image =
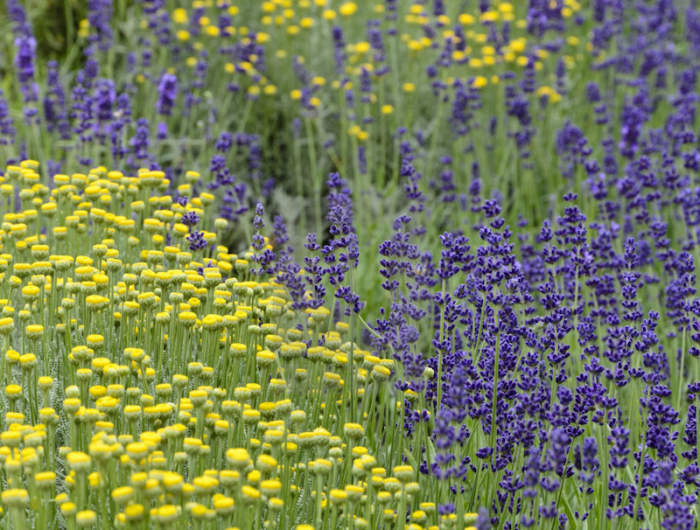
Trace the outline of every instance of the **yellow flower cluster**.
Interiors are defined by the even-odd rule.
[[[450,517],[439,518],[419,471],[385,448],[396,451],[402,437],[380,427],[402,422],[402,401],[390,398],[394,361],[375,357],[346,340],[349,326],[340,322],[331,330],[330,311],[323,307],[300,314],[292,310],[288,294],[273,280],[251,275],[252,249],[239,257],[220,244],[227,222],[206,215],[215,198],[209,194],[191,195],[200,175],[190,172],[177,192],[186,202],[161,194],[170,187],[162,172],[142,170],[132,177],[98,167],[87,174],[55,175],[52,187],[42,185],[37,162],[25,161],[18,167],[8,167],[0,185],[3,203],[17,213],[4,214],[0,236],[0,335],[2,339],[0,378],[6,385],[1,403],[0,466],[10,488],[2,493],[3,512],[13,519],[15,527],[45,527],[60,519],[67,528],[187,528],[310,528],[377,528],[413,506],[410,529],[451,525]],[[212,249],[188,251],[193,213]]]

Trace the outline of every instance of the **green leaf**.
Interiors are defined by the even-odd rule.
[[[408,448],[404,448],[404,449],[403,453],[410,465],[415,469],[417,466],[416,462]]]
[[[436,453],[432,440],[428,439],[426,441],[426,449],[428,458],[428,462],[430,463],[434,462],[436,454]]]

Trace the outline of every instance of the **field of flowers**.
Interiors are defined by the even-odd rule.
[[[700,307],[695,275],[700,257],[700,140],[697,133],[700,9],[695,0],[14,0],[4,0],[0,9],[0,529],[342,530],[576,530],[697,529],[700,525]]]

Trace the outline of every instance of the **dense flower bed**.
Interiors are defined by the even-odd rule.
[[[347,341],[348,326],[330,319],[330,311],[322,306],[295,313],[285,288],[258,266],[272,247],[257,231],[252,248],[239,257],[216,241],[228,222],[208,215],[214,197],[208,193],[175,199],[162,193],[170,187],[162,172],[143,170],[134,178],[98,167],[86,175],[54,176],[54,190],[40,184],[36,161],[24,161],[20,167],[8,166],[2,192],[15,188],[33,206],[6,216],[5,247],[0,263],[4,273],[0,333],[4,339],[0,379],[5,383],[1,458],[7,487],[1,494],[13,527],[46,527],[61,519],[69,528],[120,525],[138,527],[146,521],[167,526],[211,524],[247,528],[287,526],[301,520],[335,528],[341,524],[366,529],[396,519],[395,508],[422,507],[413,514],[417,522],[438,521],[431,491],[419,485],[418,469],[382,454],[382,468],[374,454],[399,444],[400,432],[383,432],[385,423],[396,423],[402,412],[389,381],[395,369],[393,359],[381,359]],[[201,178],[191,171],[179,192],[189,191]],[[202,255],[212,244],[216,260]],[[262,230],[264,222],[257,216],[253,226]]]
[[[1,528],[92,528],[238,530],[456,530],[697,528],[700,478],[700,303],[695,285],[700,248],[700,155],[697,132],[700,8],[685,0],[376,1],[99,0],[25,3],[8,0],[0,19],[0,380],[0,524]]]

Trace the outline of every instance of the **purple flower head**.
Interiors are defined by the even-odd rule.
[[[334,26],[332,29],[332,34],[334,49],[334,55],[336,67],[336,71],[339,73],[342,73],[344,69],[345,59],[345,44],[343,32],[342,28],[339,26]]]
[[[253,225],[256,231],[259,231],[265,226],[263,218],[265,211],[263,206],[260,202],[256,205],[255,216],[253,221]]]
[[[2,91],[0,89],[0,145],[10,145],[14,144],[15,140],[16,131],[14,127],[14,123],[11,117],[9,107]]]
[[[148,121],[144,118],[139,118],[134,136],[130,139],[129,144],[132,148],[133,155],[136,161],[142,161],[148,158],[148,151],[150,143],[149,136],[149,130]]]
[[[21,35],[15,39],[16,55],[15,53],[14,63],[20,83],[24,84],[33,81],[35,73],[36,49],[36,41],[33,36]]]
[[[216,150],[220,152],[225,153],[229,151],[233,144],[233,136],[228,131],[224,131],[220,133],[220,134],[216,142]]]
[[[11,21],[13,22],[13,33],[16,35],[25,35],[30,36],[32,33],[32,28],[28,21],[26,13],[24,8],[19,0],[7,0],[7,12]]]
[[[88,0],[87,5],[88,11],[87,18],[93,31],[91,32],[90,39],[90,44],[97,44],[99,51],[107,51],[113,43],[113,32],[111,24],[114,16],[112,0]]]
[[[113,117],[113,109],[116,99],[116,94],[114,82],[108,79],[99,79],[95,85],[95,112],[98,122],[109,122]]]
[[[157,126],[157,132],[156,137],[157,135],[158,140],[164,140],[167,138],[168,134],[168,130],[167,123],[165,122],[159,122]]]
[[[51,132],[58,131],[62,140],[70,139],[70,127],[68,109],[65,91],[60,79],[59,74],[58,63],[50,60],[47,64],[48,69],[47,80],[47,88],[44,94],[43,104],[44,114],[47,129]]]
[[[200,250],[204,250],[207,246],[207,242],[204,238],[204,232],[200,232],[194,231],[186,237],[190,244],[190,249],[192,252],[196,252]]]
[[[186,238],[189,243],[189,249],[193,252],[199,251],[205,249],[208,245],[204,237],[204,233],[199,231],[192,231]]]
[[[196,225],[200,220],[199,216],[193,211],[190,211],[182,216],[182,223],[188,227],[192,227]],[[180,199],[184,199],[183,203],[187,203],[187,197],[182,197],[177,201],[180,202]]]
[[[156,104],[156,109],[159,114],[167,116],[171,115],[174,106],[177,98],[178,90],[178,79],[174,74],[164,73],[162,76],[158,85],[158,98]]]

